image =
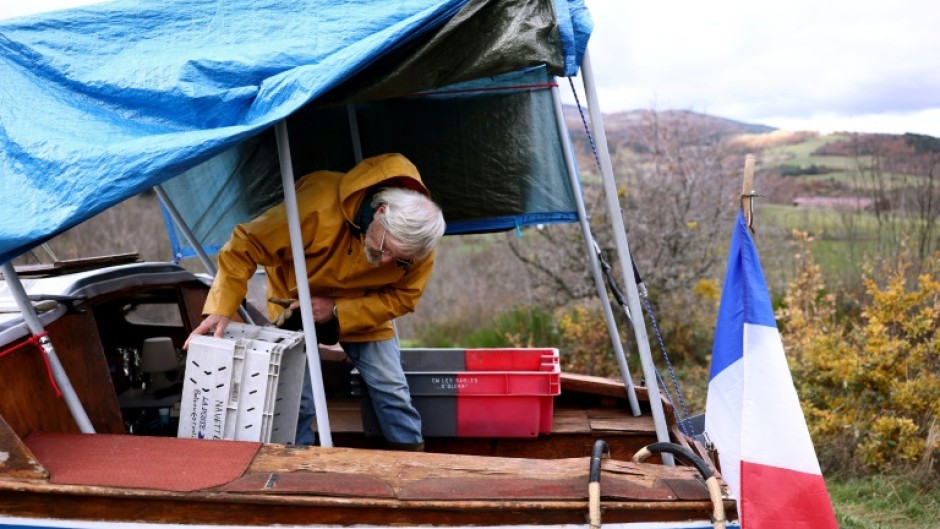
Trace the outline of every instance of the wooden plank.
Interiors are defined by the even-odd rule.
[[[432,525],[437,526],[496,525],[584,525],[588,502],[533,502],[529,501],[489,502],[464,501],[455,502],[395,501],[384,500],[327,498],[314,501],[302,496],[247,495],[243,498],[215,495],[157,497],[129,494],[103,496],[101,491],[40,493],[29,491],[0,490],[0,512],[6,515],[120,522],[129,521],[156,523],[245,525],[271,526],[276,524],[293,525],[324,525],[347,526],[352,523],[366,525]],[[711,513],[711,502],[629,502],[603,501],[604,522],[613,523],[668,521],[682,521],[699,518],[707,520]],[[733,513],[733,503],[728,503],[726,512]]]
[[[562,501],[588,500],[588,485],[587,474],[590,468],[585,468],[582,476],[553,479],[533,479],[525,477],[515,477],[431,478],[405,485],[399,493],[400,499],[437,500],[470,500],[493,501],[544,500]],[[708,500],[708,492],[702,484],[694,480],[684,479],[647,479],[643,476],[617,475],[603,472],[600,484],[601,496],[606,499],[648,501],[675,501],[679,499]]]
[[[586,410],[578,409],[556,409],[553,416],[552,431],[553,434],[590,432],[591,428]]]
[[[627,398],[626,388],[622,382],[616,380],[599,377],[562,372],[560,378],[562,393],[569,392],[575,392],[612,397],[622,400]],[[635,386],[636,395],[642,409],[649,414],[649,395],[648,388],[641,386]],[[660,397],[668,427],[676,422],[672,405],[667,399],[665,395],[661,393]]]
[[[704,501],[710,498],[708,491],[703,482],[695,480],[686,479],[682,480],[678,479],[665,479],[661,481],[674,492],[677,499],[684,500],[697,500]]]
[[[48,325],[47,331],[60,361],[84,409],[96,431],[100,433],[124,433],[124,425],[96,324],[91,312],[73,312],[65,315]],[[18,436],[22,438],[35,430],[66,432],[79,432],[78,428],[64,400],[56,395],[39,345],[31,345],[0,359],[0,413]]]
[[[635,417],[627,413],[613,413],[603,410],[589,412],[589,419],[590,429],[595,432],[617,432],[626,433],[634,435],[646,435],[655,434],[655,426],[650,417],[646,416]]]
[[[187,283],[184,285],[180,286],[182,316],[187,332],[191,332],[195,328],[201,323],[203,319],[202,312],[206,299],[209,288],[201,283]],[[235,321],[240,321],[240,315]]]
[[[236,492],[307,494],[323,496],[385,498],[394,498],[394,493],[389,484],[382,480],[369,476],[346,473],[306,472],[294,472],[284,474],[272,473],[249,474],[217,489],[221,491]]]
[[[508,501],[529,500],[587,500],[587,479],[582,476],[557,479],[533,479],[525,477],[505,477],[498,479],[490,477],[460,477],[456,478],[442,477],[429,478],[404,485],[399,493],[399,498],[410,500],[448,500]]]
[[[124,423],[110,373],[98,328],[91,312],[65,315],[50,326],[50,334],[63,367],[68,374],[76,393],[97,433],[123,434],[125,430]]]
[[[129,263],[140,262],[140,257],[138,253],[124,253],[112,255],[57,261],[53,264],[21,265],[14,266],[17,274],[22,277],[42,277],[55,276]]]
[[[38,479],[48,479],[48,473],[0,415],[0,475],[9,478]]]
[[[627,395],[623,382],[600,377],[562,372],[560,378],[562,394],[568,391],[579,392],[616,397],[626,399]],[[638,399],[642,393],[645,393],[645,388],[636,388]]]
[[[71,416],[64,400],[57,398],[40,350],[37,346],[30,345],[0,359],[0,413],[17,436],[23,438],[37,428],[53,431],[68,431],[77,432],[78,428]]]

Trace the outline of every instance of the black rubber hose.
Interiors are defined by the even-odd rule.
[[[683,462],[695,467],[705,481],[705,485],[708,490],[713,506],[712,524],[715,529],[725,529],[727,522],[724,509],[722,491],[717,477],[708,466],[703,459],[695,455],[691,450],[676,444],[667,442],[657,442],[642,448],[634,454],[633,461],[639,463],[652,454],[666,452],[675,456]]]
[[[589,478],[589,483],[596,483],[600,481],[601,465],[601,459],[605,453],[609,454],[607,443],[603,440],[597,440],[594,445],[592,452],[590,467]]]
[[[589,507],[589,529],[601,529],[601,513],[600,500],[601,496],[600,489],[601,460],[605,452],[609,455],[607,443],[603,440],[597,440],[594,445],[590,462],[589,481],[588,487]]]
[[[711,478],[713,473],[704,460],[696,455],[689,449],[673,443],[665,442],[658,442],[646,446],[645,449],[652,453],[657,453],[666,452],[672,454],[684,462],[695,467],[705,480]]]

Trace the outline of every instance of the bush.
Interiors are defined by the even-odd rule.
[[[576,373],[617,378],[622,378],[617,360],[613,351],[603,311],[595,302],[593,308],[585,304],[573,304],[561,310],[558,315],[558,327],[565,354],[561,357],[562,370]]]
[[[840,319],[836,296],[826,291],[819,268],[814,262],[807,244],[800,256],[803,260],[802,271],[789,286],[779,317],[782,324],[782,334],[796,385],[823,467],[846,469],[854,465],[861,470],[885,471],[917,468],[923,477],[933,479],[938,471],[936,460],[940,446],[937,430],[940,422],[940,285],[937,274],[940,260],[934,258],[932,268],[918,277],[909,278],[910,260],[903,254],[893,263],[878,270],[879,282],[873,266],[866,267],[865,283],[867,296],[858,319]]]
[[[506,311],[496,314],[491,327],[482,328],[471,334],[466,338],[464,345],[468,347],[552,347],[559,342],[558,335],[553,317],[547,310],[537,307],[514,307]]]

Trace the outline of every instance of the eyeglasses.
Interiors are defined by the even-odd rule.
[[[380,244],[378,250],[380,254],[384,257],[388,257],[393,258],[395,257],[391,250],[384,249],[384,244],[388,230],[387,228],[383,226],[384,231],[382,236],[380,240]]]
[[[384,243],[389,229],[383,224],[382,226],[384,230],[383,233],[378,250],[383,257],[394,258],[398,266],[407,269],[413,264],[413,259],[403,259],[396,257],[394,253],[390,250],[384,249]],[[388,210],[388,206],[386,203],[386,215]]]

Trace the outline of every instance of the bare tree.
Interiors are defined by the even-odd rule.
[[[940,230],[937,223],[940,218],[940,139],[924,135],[905,134],[906,144],[915,152],[906,165],[905,174],[914,175],[912,184],[906,193],[912,205],[911,209],[916,219],[913,229],[914,238],[919,259],[922,263],[940,249]]]
[[[722,135],[708,127],[697,115],[689,113],[659,113],[650,111],[645,115],[641,132],[643,148],[632,151],[620,150],[614,161],[617,187],[633,256],[659,312],[671,314],[697,314],[713,323],[714,313],[700,314],[702,305],[693,290],[702,279],[717,279],[724,257],[731,220],[736,212],[736,195],[744,156],[726,146]],[[513,252],[531,271],[534,285],[543,293],[540,298],[556,307],[597,294],[585,259],[583,238],[577,226],[564,230],[530,230],[526,237],[512,243]],[[587,172],[583,175],[584,193],[593,234],[612,270],[618,270],[610,222],[604,209],[601,185],[596,173]]]
[[[914,243],[918,260],[918,269],[940,249],[938,223],[940,213],[940,140],[929,136],[908,134],[903,136],[869,135],[865,136],[855,135],[852,141],[855,169],[851,182],[856,196],[871,199],[866,212],[859,207],[851,221],[857,223],[863,215],[875,219],[874,246],[867,249],[875,256],[896,256],[904,245]],[[865,245],[849,244],[850,252],[864,251]],[[852,233],[863,233],[867,231],[856,226]],[[863,255],[852,255],[853,260],[861,262]]]
[[[624,204],[625,220],[630,230],[630,239],[638,266],[645,273],[647,284],[665,292],[690,289],[698,280],[712,275],[716,266],[723,263],[730,220],[736,212],[735,203],[744,156],[728,149],[721,136],[709,130],[691,114],[671,113],[666,116],[650,111],[645,122],[645,141],[650,147],[650,154],[620,163],[625,175]]]

